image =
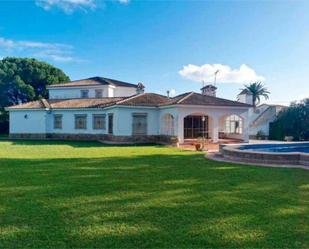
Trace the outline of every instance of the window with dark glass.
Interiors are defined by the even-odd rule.
[[[75,129],[87,129],[87,115],[83,115],[85,114],[81,115],[75,115]]]
[[[81,98],[89,98],[89,90],[81,90]]]
[[[113,134],[113,113],[109,113],[108,116],[108,134]]]
[[[145,113],[134,113],[133,115],[132,132],[133,135],[147,135],[147,114]]]
[[[103,96],[103,90],[101,89],[96,89],[95,92],[95,98],[102,98]]]
[[[105,119],[106,115],[104,114],[94,114],[93,117],[93,129],[105,129],[106,127],[105,123]]]
[[[54,117],[54,129],[62,129],[62,115],[60,114],[55,114]]]

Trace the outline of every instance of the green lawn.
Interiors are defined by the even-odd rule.
[[[236,165],[205,160],[202,153],[186,152],[176,149],[157,146],[118,147],[104,146],[98,143],[80,142],[65,142],[1,141],[0,146],[0,248],[164,248],[201,248],[209,247],[240,248],[309,248],[309,171],[298,169],[268,168]]]

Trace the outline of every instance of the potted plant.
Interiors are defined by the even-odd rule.
[[[201,149],[201,144],[199,143],[195,143],[195,147],[196,151],[200,151]]]
[[[204,145],[203,138],[202,137],[198,137],[197,139],[197,143],[195,143],[195,147],[197,151],[200,151],[204,149],[203,147]]]

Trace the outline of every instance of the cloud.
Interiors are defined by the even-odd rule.
[[[189,64],[185,66],[179,72],[180,75],[185,78],[193,81],[200,82],[204,81],[207,82],[214,82],[214,75],[217,70],[220,70],[217,74],[217,82],[222,83],[237,83],[241,84],[248,83],[256,81],[263,81],[266,79],[262,76],[258,75],[253,69],[246,65],[242,64],[239,69],[233,69],[227,65],[219,64],[205,64],[200,66]]]
[[[123,4],[127,4],[131,1],[129,0],[118,0],[119,3]]]
[[[90,9],[91,10],[96,8],[96,5],[94,0],[36,0],[36,5],[43,8],[43,9],[47,11],[52,9],[54,7],[60,8],[62,10],[66,13],[69,14],[75,11],[76,10],[82,10],[86,11]]]
[[[53,51],[45,50],[47,51],[41,51],[33,55],[36,57],[44,59],[48,59],[52,60],[56,62],[65,62],[80,61],[76,59],[75,59],[71,56],[68,54],[62,53],[58,51],[57,52]]]
[[[170,91],[170,96],[172,97],[176,96],[176,91],[177,90],[173,89],[168,90]]]
[[[88,10],[92,10],[96,9],[98,4],[98,0],[36,0],[35,2],[37,6],[41,7],[45,10],[48,11],[55,7],[60,9],[65,12],[65,13],[70,14],[77,10],[87,11]],[[129,0],[117,0],[115,1],[121,4],[127,4],[131,1]],[[104,2],[104,0],[100,2]]]
[[[73,46],[65,44],[57,43],[48,43],[33,41],[17,41],[0,37],[0,48],[2,48],[9,54],[28,56],[46,59],[58,62],[66,62],[81,61],[81,60],[73,56],[74,50]]]
[[[17,49],[21,50],[26,49],[52,49],[56,50],[63,49],[72,49],[73,47],[69,45],[65,44],[55,43],[46,43],[31,41],[16,41],[9,39],[5,39],[7,38],[0,37],[0,47],[2,47],[6,49]]]

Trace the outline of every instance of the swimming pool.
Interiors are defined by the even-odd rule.
[[[259,164],[265,164],[288,165],[301,165],[309,168],[309,142],[280,142],[278,143],[250,144],[224,145],[220,145],[220,152],[223,157],[229,160],[240,162],[245,162]]]
[[[257,144],[245,145],[239,148],[239,149],[244,150],[254,151],[269,152],[283,153],[290,152],[294,152],[309,153],[309,143],[280,143],[278,144]]]

